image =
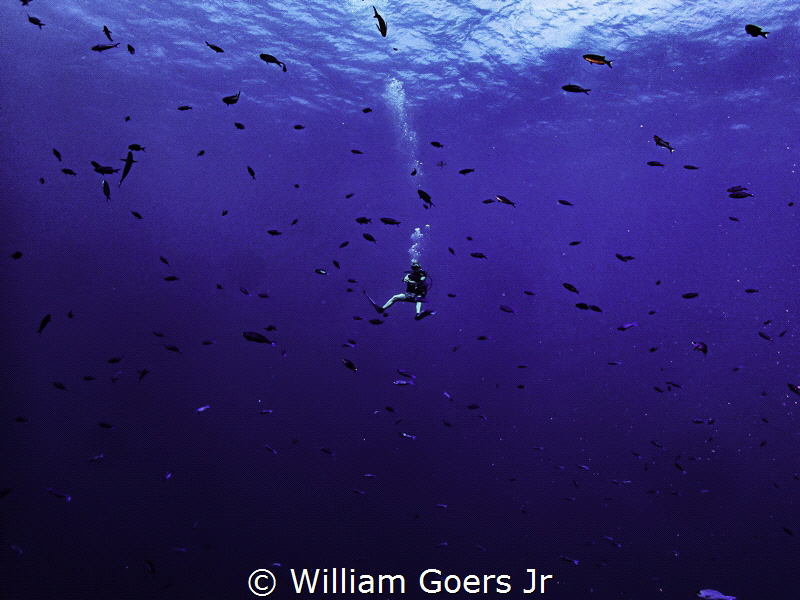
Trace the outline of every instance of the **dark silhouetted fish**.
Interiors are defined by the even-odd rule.
[[[763,332],[758,332],[758,335],[764,339],[768,341],[773,341],[773,340],[770,336]]]
[[[354,372],[358,370],[357,369],[353,362],[351,360],[347,359],[343,359],[343,362],[346,367]]]
[[[121,184],[127,176],[129,174],[132,164],[138,162],[133,159],[132,151],[129,150],[126,158],[122,159],[125,163],[120,181],[119,180],[118,188]]]
[[[248,172],[254,181],[256,179],[254,170],[249,166],[247,166],[247,170]]]
[[[418,189],[417,191],[419,196],[426,204],[427,205],[434,206],[434,205],[431,200],[431,196],[426,192],[424,190]]]
[[[376,243],[376,241],[374,237],[370,234],[369,233],[365,233],[361,235],[363,235],[364,239],[371,242]]]
[[[242,334],[245,339],[249,341],[260,343],[265,343],[273,345],[275,343],[271,341],[263,335],[257,332],[243,332]]]
[[[664,167],[665,165],[657,161],[649,161],[646,163],[650,166],[657,166]]]
[[[47,314],[42,320],[37,332],[39,335],[51,320],[51,315]]]
[[[347,246],[349,243],[349,241],[344,241],[346,242],[342,242],[339,246],[339,248],[343,248]]]
[[[692,292],[690,293],[688,293],[682,294],[682,297],[688,299],[694,298],[698,296],[700,294]]]
[[[23,253],[19,251],[17,251],[10,255],[13,259],[17,260],[21,258],[23,255]]]
[[[385,224],[394,225],[398,225],[402,223],[392,218],[380,218],[380,221],[384,223]]]
[[[71,499],[71,495],[61,492],[51,487],[48,487],[47,490],[48,493],[56,497],[66,500],[66,502],[70,502],[72,498]]]
[[[708,348],[706,344],[702,342],[692,342],[695,351],[699,351],[706,355],[708,351]]]
[[[227,105],[232,105],[237,103],[240,97],[240,91],[233,95],[223,97],[222,101]]]
[[[510,201],[507,197],[500,195],[495,195],[495,199],[500,203],[502,203],[510,205],[514,207],[516,206],[514,202]]]
[[[744,191],[738,191],[729,194],[729,197],[736,199],[738,199],[755,196],[755,195]]]
[[[576,93],[586,93],[588,96],[588,92],[592,89],[585,89],[580,86],[572,84],[562,86],[562,90],[569,92]]]
[[[286,72],[286,65],[275,57],[269,54],[262,53],[259,56],[264,62],[269,63],[276,64],[282,68],[283,72]]]
[[[474,172],[475,169],[469,168],[465,168],[467,169],[463,169],[459,170],[459,173],[463,175],[465,175],[469,173]]]
[[[351,149],[351,153],[356,154],[363,154],[363,152],[359,150],[355,149]]]
[[[373,6],[374,13],[373,18],[377,18],[378,22],[376,26],[383,37],[386,37],[387,33],[387,26],[385,21],[382,16],[378,13],[377,9]]]
[[[578,245],[582,243],[581,241],[574,241],[569,243],[570,246],[574,246]]]
[[[765,39],[770,32],[763,31],[761,27],[751,24],[747,24],[745,27],[745,31],[753,37],[763,36]]]
[[[127,43],[127,48],[128,52],[132,55],[135,54],[135,49],[132,45],[128,44]]]
[[[437,148],[443,148],[444,146],[444,145],[437,141],[433,141],[432,140],[431,145]]]
[[[72,169],[66,168],[61,169],[62,172],[69,175],[76,176],[76,174]]]
[[[58,389],[65,391],[69,391],[68,390],[64,384],[60,382],[52,382],[53,386],[57,388]]]
[[[129,150],[136,151],[145,151],[145,148],[138,144],[130,144],[128,147]]]
[[[477,258],[479,258],[488,259],[488,258],[484,253],[478,252],[472,252],[474,253],[470,253],[470,256]]]
[[[558,203],[567,206],[573,206],[573,203],[570,202],[565,200],[558,200]]]
[[[38,18],[37,17],[33,17],[28,14],[28,21],[33,24],[37,26],[41,29],[45,24]]]
[[[176,281],[179,279],[178,277],[173,275],[170,275],[166,277],[163,279],[166,281]]]
[[[191,110],[193,107],[188,105],[178,106],[178,110],[183,111]]]
[[[199,150],[196,156],[199,156],[197,157],[204,155],[205,151],[204,150],[200,150],[200,152]]]
[[[517,313],[514,309],[506,305],[500,305],[499,307],[501,311],[513,314]]]
[[[139,374],[138,381],[141,381],[150,371],[146,369],[145,369],[137,371]]]
[[[567,283],[563,283],[563,287],[567,289],[569,291],[574,293],[579,294],[579,292],[577,288],[571,284]]]
[[[684,168],[688,170],[698,170],[699,168],[699,167],[692,165],[684,165],[683,169]]]
[[[110,174],[114,174],[120,170],[119,168],[115,169],[109,166],[105,166],[101,165],[95,161],[90,161],[93,167],[95,172],[106,175]]]
[[[139,212],[135,211],[131,211],[131,214],[138,219],[142,219],[143,218],[141,214]]]
[[[730,192],[731,193],[743,191],[748,189],[748,188],[741,186],[737,185],[727,189],[726,191]]]
[[[53,148],[52,151],[54,155],[58,160],[58,161],[62,161],[62,157],[60,153],[57,149]]]
[[[270,230],[269,230],[266,232],[272,236],[275,236],[282,235],[282,232],[278,230],[272,229]]]
[[[234,122],[235,127],[240,130],[244,130],[245,128],[244,124],[238,122]]]
[[[104,25],[102,30],[105,35],[110,42],[113,42],[113,40],[111,36],[111,32],[108,27]]]
[[[602,65],[607,65],[611,68],[612,61],[608,60],[603,56],[595,54],[584,54],[583,57],[585,60],[593,64]]]
[[[107,181],[103,179],[102,187],[104,195],[108,203],[109,200],[110,202],[110,187]]]
[[[99,52],[102,52],[106,50],[118,47],[121,44],[117,43],[115,44],[99,44],[92,47],[91,50]]]
[[[630,256],[626,256],[619,254],[615,254],[616,257],[620,260],[624,262],[626,262],[634,259],[636,257]]]
[[[224,51],[222,48],[216,45],[208,43],[206,40],[205,42],[206,45],[213,50],[218,53],[223,53]]]
[[[315,269],[315,273],[322,275],[327,275],[327,271],[326,271],[323,269]]]
[[[165,349],[166,349],[173,352],[180,353],[181,353],[181,349],[174,345],[164,345]]]
[[[366,217],[360,217],[355,219],[356,221],[357,222],[361,224],[367,224],[371,222],[371,219]]]
[[[663,147],[669,149],[669,150],[671,154],[674,150],[675,149],[671,147],[670,144],[658,136],[654,134],[654,139],[657,146]]]

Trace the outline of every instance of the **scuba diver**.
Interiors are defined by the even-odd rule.
[[[435,311],[429,310],[422,310],[422,305],[430,285],[428,273],[423,270],[416,259],[412,259],[411,271],[406,273],[402,281],[406,284],[406,292],[395,295],[388,300],[383,306],[377,305],[367,294],[367,297],[377,312],[383,314],[390,306],[396,302],[416,302],[416,311],[415,320],[420,320],[428,316],[435,314]]]

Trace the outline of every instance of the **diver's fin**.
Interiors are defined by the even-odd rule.
[[[415,320],[420,320],[428,316],[430,316],[436,314],[436,311],[430,310],[423,310],[422,312],[415,316]]]
[[[367,294],[365,290],[362,290],[364,294],[367,298],[373,307],[379,314],[383,314],[385,312],[384,311],[383,307],[379,305]]]

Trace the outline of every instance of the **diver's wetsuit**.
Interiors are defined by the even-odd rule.
[[[420,269],[418,270],[413,270],[404,277],[403,280],[406,284],[406,291],[407,301],[415,301],[418,299],[424,299],[428,289],[427,274],[424,270]]]

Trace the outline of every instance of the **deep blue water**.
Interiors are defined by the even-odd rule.
[[[385,38],[365,2],[66,2],[5,0],[0,8],[0,162],[4,353],[0,410],[0,595],[4,598],[249,598],[248,575],[269,568],[277,579],[276,598],[295,597],[290,570],[347,568],[359,575],[400,574],[406,578],[406,594],[370,594],[382,598],[472,597],[467,592],[426,594],[418,584],[420,573],[511,575],[511,593],[477,593],[482,597],[527,598],[528,568],[547,575],[546,596],[564,599],[680,600],[708,587],[747,600],[798,598],[800,456],[798,419],[798,282],[798,26],[800,11],[792,2],[732,3],[407,2],[375,6],[388,25]],[[381,302],[400,292],[418,227],[418,256],[431,281],[426,307],[437,313],[417,322],[412,303],[394,304],[381,324],[362,291]],[[91,161],[121,169],[133,143],[129,175],[95,173]],[[259,332],[275,344],[246,341],[242,332]],[[613,65],[589,64],[583,54],[604,55]],[[768,37],[747,35],[746,24],[762,26]],[[591,90],[587,94],[562,91],[568,83]],[[734,185],[751,195],[732,199]],[[262,52],[287,66],[261,61]],[[98,53],[93,45],[121,44]]]

